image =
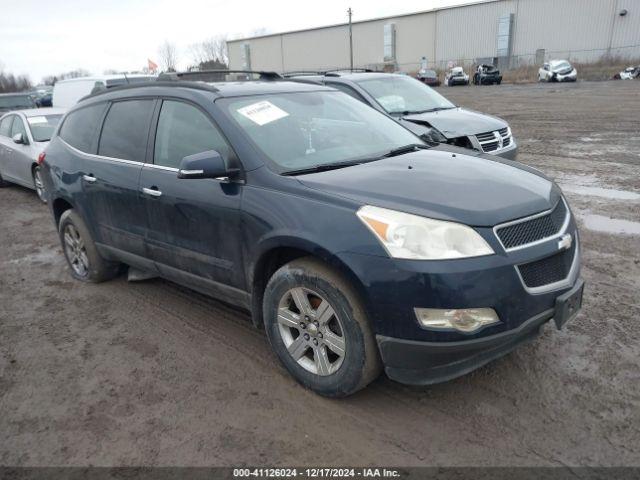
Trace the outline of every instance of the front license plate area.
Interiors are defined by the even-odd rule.
[[[583,281],[579,279],[579,282],[573,289],[557,298],[556,302],[554,319],[556,326],[559,330],[569,321],[573,319],[577,315],[581,308],[582,304],[584,285]]]

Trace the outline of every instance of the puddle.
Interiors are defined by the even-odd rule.
[[[618,219],[614,219],[604,216],[593,214],[584,214],[580,213],[579,215],[584,223],[584,227],[590,230],[607,233],[616,234],[640,235],[640,222]]]
[[[610,199],[623,200],[640,200],[640,193],[629,191],[604,188],[580,185],[567,184],[561,183],[561,187],[563,191],[574,193],[579,195],[590,196],[596,196]]]

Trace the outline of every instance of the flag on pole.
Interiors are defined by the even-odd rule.
[[[152,61],[153,60],[148,59],[148,69],[153,72],[157,71],[158,67],[158,65]]]

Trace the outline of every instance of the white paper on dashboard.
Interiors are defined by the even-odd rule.
[[[33,117],[28,117],[27,119],[29,124],[31,124],[48,123],[46,117],[44,116],[37,116]]]
[[[260,102],[252,104],[236,110],[241,114],[257,124],[261,126],[290,115],[288,113],[268,101],[260,101]]]

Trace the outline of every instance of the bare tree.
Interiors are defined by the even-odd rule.
[[[21,91],[29,90],[33,87],[28,77],[24,75],[15,75],[11,73],[4,71],[3,64],[0,63],[0,93],[20,92]]]
[[[177,61],[177,50],[175,44],[166,41],[159,47],[158,52],[160,59],[160,61],[165,71],[170,72],[176,71]]]
[[[209,67],[226,68],[228,64],[228,55],[227,50],[226,35],[217,35],[219,36],[212,37],[190,46],[190,53],[195,64],[200,67]]]
[[[46,85],[54,85],[57,81],[70,78],[76,78],[89,76],[90,72],[86,69],[78,68],[78,69],[54,75],[46,76],[42,78],[42,83]]]

